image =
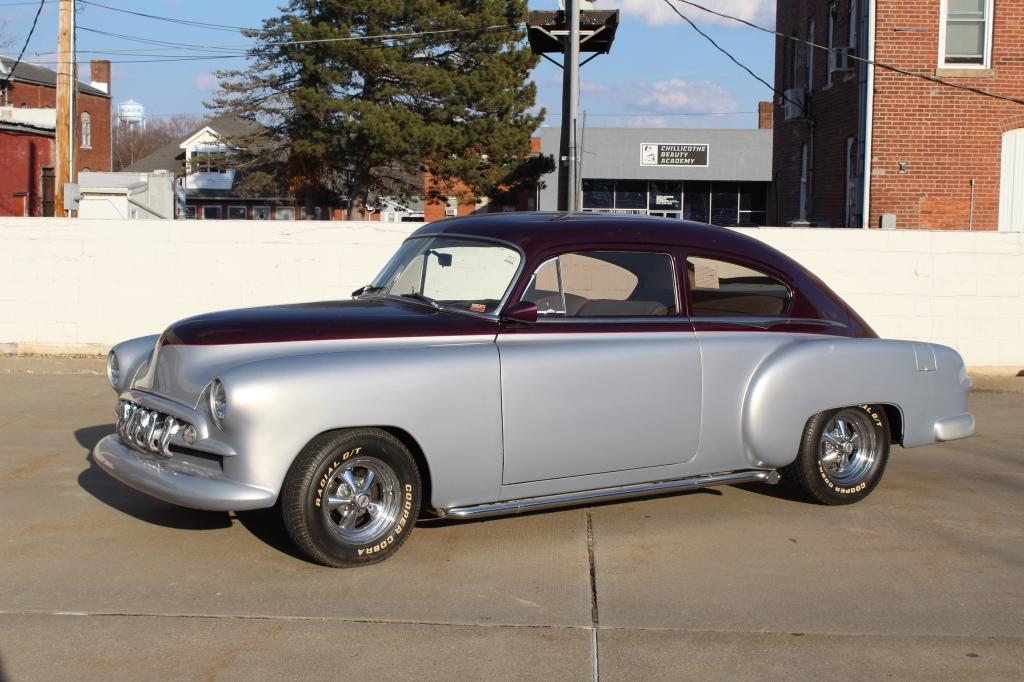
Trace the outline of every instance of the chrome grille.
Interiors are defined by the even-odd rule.
[[[117,418],[117,432],[125,443],[139,450],[167,457],[171,456],[170,444],[176,434],[189,426],[186,422],[128,401],[120,400],[115,411]]]

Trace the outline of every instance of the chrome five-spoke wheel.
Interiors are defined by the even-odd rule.
[[[870,471],[878,455],[878,437],[876,428],[869,414],[860,408],[846,408],[836,413],[828,422],[821,435],[818,451],[818,456],[823,470],[836,485],[845,488],[852,488],[861,483]]]
[[[865,404],[824,411],[813,416],[807,421],[797,458],[782,470],[783,476],[797,486],[811,500],[824,504],[837,505],[855,502],[867,496],[880,481],[887,463],[890,449],[889,423],[885,409],[880,406]]]
[[[412,531],[421,505],[422,486],[417,463],[407,447],[392,434],[377,428],[359,428],[328,432],[315,437],[297,456],[290,469],[282,489],[280,507],[288,533],[297,546],[313,560],[326,566],[351,567],[375,563],[395,553]]]
[[[396,522],[402,507],[402,497],[398,477],[392,468],[381,460],[369,457],[356,457],[347,461],[334,472],[326,487],[326,503],[322,507],[328,527],[346,541],[355,544],[362,544],[374,539]]]

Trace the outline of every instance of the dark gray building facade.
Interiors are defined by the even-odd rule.
[[[765,224],[772,176],[772,129],[587,128],[581,135],[580,168],[582,207],[583,211],[649,215],[700,221],[724,226]],[[557,172],[542,177],[542,186],[538,192],[539,210],[555,210],[557,206]],[[541,153],[557,157],[560,129],[540,128]]]

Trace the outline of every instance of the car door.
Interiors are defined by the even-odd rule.
[[[691,324],[680,314],[679,285],[675,260],[669,252],[604,249],[555,254],[536,269],[520,299],[538,304],[538,322],[504,327],[497,337],[500,358],[504,454],[503,485],[507,485],[668,465],[688,462],[696,455],[701,419],[700,352]]]

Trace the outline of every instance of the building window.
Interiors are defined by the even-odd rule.
[[[830,2],[827,7],[827,48],[828,62],[826,65],[826,85],[831,86],[833,82],[832,71],[833,50],[835,46],[836,2]]]
[[[854,223],[858,200],[857,161],[857,148],[855,139],[849,136],[846,140],[846,186],[845,219],[844,223],[846,227],[858,227]]]
[[[202,213],[204,220],[219,220],[222,216],[222,210],[221,206],[208,206],[203,206]]]
[[[254,206],[252,220],[270,220],[270,206]]]
[[[807,144],[802,144],[801,149],[800,184],[799,211],[799,220],[806,220],[808,215],[807,207],[809,202],[809,152]]]
[[[86,149],[91,149],[91,118],[89,113],[86,112],[81,114],[80,123],[80,132],[81,148]]]
[[[226,169],[224,162],[225,152],[205,152],[194,152],[191,158],[189,173],[206,172],[214,172],[223,173]]]
[[[942,0],[942,23],[940,27],[940,65],[951,67],[978,67],[987,68],[990,62],[992,26],[993,0]]]
[[[857,31],[858,18],[857,11],[857,0],[849,0],[849,13],[848,36],[848,46],[852,49],[856,49]]]
[[[245,206],[228,206],[228,220],[247,220],[247,210]]]
[[[286,220],[295,221],[295,207],[277,207],[275,210],[275,220]]]
[[[196,211],[196,206],[190,205],[185,208],[183,216],[186,219],[196,219],[197,214]]]
[[[809,20],[807,30],[806,63],[806,88],[808,92],[813,91],[814,59],[814,55],[815,49],[811,46],[815,40],[815,23],[813,18]]]

